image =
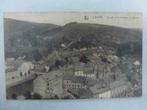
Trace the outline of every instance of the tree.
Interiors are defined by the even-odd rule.
[[[33,56],[34,60],[39,61],[42,57],[42,56],[39,52],[38,50],[34,50],[32,54],[33,54]]]
[[[86,55],[85,57],[84,53],[80,58],[79,61],[85,63],[91,62],[90,61]]]

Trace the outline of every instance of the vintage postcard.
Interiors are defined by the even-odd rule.
[[[98,98],[96,99],[111,98],[136,97],[142,96],[142,13],[128,12],[123,13],[119,12],[6,12],[4,15],[4,31],[5,53],[5,61],[6,69],[5,67],[6,81],[6,95],[7,99],[24,100],[31,99],[85,99]]]

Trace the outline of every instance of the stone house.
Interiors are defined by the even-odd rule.
[[[60,97],[63,92],[62,83],[62,73],[59,71],[51,71],[53,72],[46,73],[38,76],[34,81],[34,89],[33,87],[34,92],[38,93],[44,98],[50,98],[56,95]]]

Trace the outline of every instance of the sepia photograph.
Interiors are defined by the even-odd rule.
[[[104,99],[117,98],[140,97],[142,96],[142,28],[142,13],[134,12],[4,12],[4,37],[5,59],[5,78],[6,98],[12,100],[40,100],[63,99]]]

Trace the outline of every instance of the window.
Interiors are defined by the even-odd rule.
[[[48,88],[47,86],[47,90],[50,90],[49,86]]]
[[[48,81],[47,86],[49,86],[49,82]]]
[[[80,86],[81,85],[78,85],[78,89]]]
[[[23,75],[21,71],[20,74],[21,78]]]
[[[27,73],[25,73],[25,76],[27,76]]]
[[[28,74],[30,74],[31,73],[29,69]]]

